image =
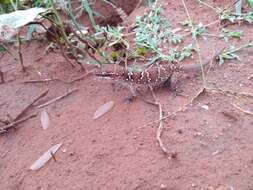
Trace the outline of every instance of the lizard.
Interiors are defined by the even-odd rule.
[[[119,68],[113,69],[107,69],[104,71],[95,72],[94,74],[98,77],[104,79],[110,79],[119,82],[131,92],[130,101],[137,96],[138,87],[144,86],[153,88],[157,88],[165,86],[168,87],[171,85],[171,81],[173,74],[178,73],[191,72],[195,72],[199,71],[206,66],[215,59],[221,54],[224,48],[222,50],[218,51],[208,60],[202,64],[198,63],[199,64],[175,64],[171,63],[161,64],[155,64],[143,69],[138,71],[134,71],[128,70],[125,67],[119,66]]]

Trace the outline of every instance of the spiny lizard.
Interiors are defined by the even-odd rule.
[[[194,72],[201,70],[202,65],[204,67],[209,64],[212,60],[216,59],[218,55],[223,51],[221,50],[216,53],[207,61],[201,65],[202,64],[186,64],[188,65],[180,64],[176,64],[168,63],[166,64],[152,65],[140,71],[133,71],[125,69],[124,67],[118,66],[120,68],[115,68],[106,69],[106,71],[102,72],[96,72],[95,75],[101,78],[108,79],[108,78],[114,81],[118,81],[119,82],[129,89],[133,97],[137,96],[136,95],[136,90],[138,87],[149,86],[153,88],[156,88],[170,85],[171,81],[171,79],[174,73],[178,73],[190,71],[196,71]]]

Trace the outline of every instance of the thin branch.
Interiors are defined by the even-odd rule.
[[[41,108],[51,104],[61,99],[62,99],[67,96],[73,93],[74,92],[78,91],[78,89],[74,89],[66,93],[61,96],[55,98],[45,103],[38,106],[37,107],[37,108]]]
[[[79,81],[87,77],[88,75],[93,73],[95,69],[90,69],[92,70],[88,71],[84,74],[69,81],[67,81],[57,78],[51,78],[39,80],[30,80],[21,82],[24,84],[35,83],[48,83],[53,81],[57,81],[61,82],[65,84],[71,84],[77,81]]]
[[[168,113],[168,115],[164,116],[163,117],[158,119],[158,120],[153,121],[146,124],[145,125],[145,126],[149,125],[153,123],[160,122],[162,120],[163,120],[176,116],[178,113],[186,111],[193,102],[202,94],[207,90],[205,88],[201,88],[193,98],[191,98],[191,100],[187,103],[181,107],[180,107],[175,111],[171,113]]]
[[[159,125],[157,129],[156,135],[156,139],[158,143],[158,144],[162,151],[165,155],[169,155],[170,158],[176,158],[176,154],[178,153],[173,152],[169,152],[165,147],[161,138],[162,137],[163,127],[164,129],[163,120],[163,112],[161,104],[158,100],[154,92],[152,87],[149,84],[149,88],[151,92],[154,99],[154,103],[153,101],[152,105],[156,105],[158,107],[159,111]],[[152,102],[147,102],[150,103]]]
[[[21,113],[17,115],[15,119],[14,117],[14,121],[19,120],[17,119],[21,119],[19,118],[26,113],[28,109],[32,107],[34,104],[35,103],[39,100],[47,95],[49,91],[49,89],[48,89],[44,91],[37,97],[27,106],[20,112]]]
[[[206,77],[204,71],[203,64],[200,52],[200,47],[198,41],[196,37],[194,37],[195,42],[196,46],[196,48],[198,56],[199,64],[201,65],[201,69],[202,75],[203,86],[206,87],[207,82]],[[189,20],[191,24],[191,29],[192,27],[191,31],[195,30],[194,29],[192,20],[187,7],[184,0],[182,0],[183,5],[187,15],[188,19]]]
[[[4,77],[4,73],[0,70],[0,84],[5,83]]]
[[[21,82],[24,84],[35,83],[47,83],[53,81],[60,81],[65,83],[65,81],[60,80],[62,79],[54,78],[49,78],[49,79],[35,80],[30,80]]]
[[[237,92],[223,89],[219,87],[215,87],[215,88],[214,88],[209,87],[205,89],[212,92],[213,92],[222,94],[227,96],[239,98],[248,98],[253,99],[253,94],[242,92]]]
[[[63,46],[59,43],[58,46],[59,44],[60,51],[65,60],[73,67],[75,67],[74,63],[72,63],[65,53],[64,50]]]
[[[76,78],[75,78],[69,82],[70,84],[73,83],[77,81],[79,81],[87,77],[88,75],[93,73],[95,69],[90,69],[92,70],[88,71],[84,74]]]
[[[26,69],[23,62],[23,56],[21,50],[21,41],[20,34],[18,31],[17,36],[18,48],[18,52],[19,60],[21,67],[23,73],[24,71],[25,73]]]
[[[211,9],[217,13],[219,13],[219,12],[216,8],[205,2],[201,0],[198,0],[199,3],[202,4]]]
[[[233,103],[232,105],[237,109],[244,113],[249,115],[253,115],[253,112],[252,112],[248,110],[246,110]]]
[[[28,120],[37,116],[37,113],[33,113],[35,114],[32,114],[21,119],[13,122],[0,128],[0,134],[2,134],[8,132],[9,129],[14,127],[21,123],[22,123]]]

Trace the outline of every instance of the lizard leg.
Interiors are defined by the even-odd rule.
[[[167,88],[171,89],[172,85],[172,80],[170,76],[168,79],[163,82],[162,86]]]
[[[178,78],[174,76],[170,76],[166,81],[164,81],[162,86],[169,90],[171,92],[175,95],[180,95],[182,92],[182,90],[178,88],[177,84],[180,82],[176,79]]]
[[[126,99],[127,101],[132,102],[137,96],[137,92],[135,87],[127,82],[121,82],[117,83],[119,84],[123,87],[129,91],[129,94]]]

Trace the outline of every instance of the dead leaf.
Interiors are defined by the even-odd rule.
[[[44,109],[41,113],[41,121],[42,127],[45,131],[49,126],[50,122],[49,116],[46,110]]]
[[[96,111],[93,118],[94,120],[99,118],[105,114],[113,108],[114,104],[114,102],[112,101],[110,101],[106,103],[99,107]]]
[[[30,168],[32,170],[38,170],[48,162],[60,147],[61,147],[62,143],[58,143],[60,144],[57,144],[52,147],[43,154],[39,159],[34,162]]]

